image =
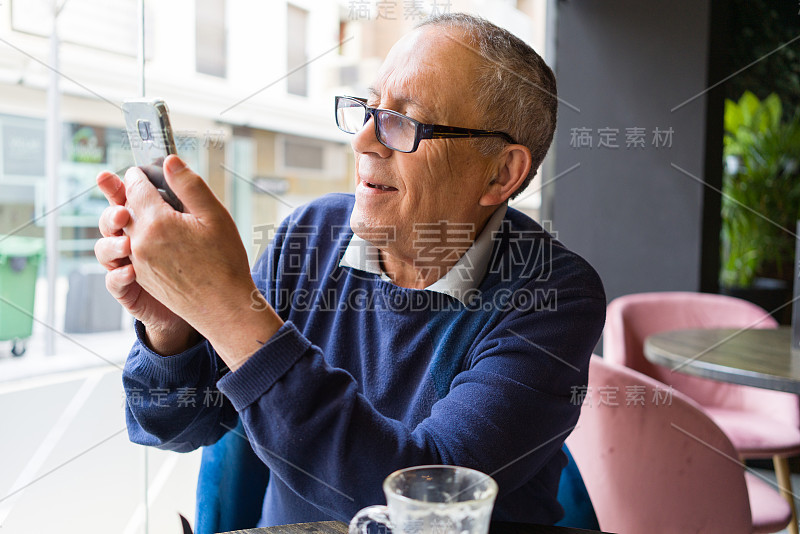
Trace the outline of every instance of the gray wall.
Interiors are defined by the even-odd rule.
[[[706,89],[710,12],[710,1],[570,0],[557,2],[556,72],[561,103],[555,149],[555,181],[544,188],[543,218],[552,220],[559,239],[587,259],[601,274],[609,299],[632,292],[700,289],[704,185],[674,168],[674,164],[700,180],[705,172],[707,93],[674,111],[670,110]],[[645,148],[626,148],[626,132],[630,128],[645,128]],[[580,148],[571,145],[574,128],[590,128],[593,148]],[[620,148],[598,148],[599,128],[617,128],[616,143]],[[673,130],[671,148],[653,146],[653,129]],[[577,168],[558,177],[577,163]]]

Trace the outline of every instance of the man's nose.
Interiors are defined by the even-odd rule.
[[[354,134],[351,143],[354,152],[362,154],[367,153],[373,153],[381,157],[389,157],[393,151],[385,146],[377,139],[374,120],[374,117],[370,116],[366,123],[358,132]]]

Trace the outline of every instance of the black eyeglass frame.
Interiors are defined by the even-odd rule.
[[[393,110],[371,107],[367,105],[367,99],[349,96],[335,96],[335,116],[337,127],[344,132],[352,134],[357,132],[348,132],[339,123],[338,112],[340,100],[344,99],[354,101],[360,104],[366,110],[364,125],[372,117],[374,125],[376,139],[383,145],[392,150],[404,153],[411,153],[417,150],[421,139],[468,138],[491,137],[500,137],[511,144],[519,144],[507,133],[502,131],[475,129],[423,123]],[[413,147],[409,150],[399,150],[386,144],[381,138],[376,115],[378,111],[389,113],[409,121],[415,125],[415,135]]]

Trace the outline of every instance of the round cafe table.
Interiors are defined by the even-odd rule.
[[[649,336],[645,341],[644,350],[646,358],[651,362],[665,366],[675,371],[726,382],[800,394],[800,354],[791,352],[791,330],[788,326],[775,329],[700,329],[668,331]]]

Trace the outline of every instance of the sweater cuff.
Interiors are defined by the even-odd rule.
[[[200,349],[204,349],[204,345],[208,342],[204,339],[193,346],[178,354],[163,356],[154,352],[146,343],[145,327],[140,321],[135,320],[135,331],[139,348],[139,352],[145,356],[143,363],[145,367],[150,369],[156,376],[167,376],[179,380],[194,377],[197,373],[196,368],[196,364],[192,364]]]
[[[302,357],[306,354],[312,346],[311,342],[300,333],[291,321],[286,321],[279,330],[236,371],[229,373],[219,380],[217,384],[218,389],[231,401],[236,410],[240,412],[256,401],[263,395]]]

